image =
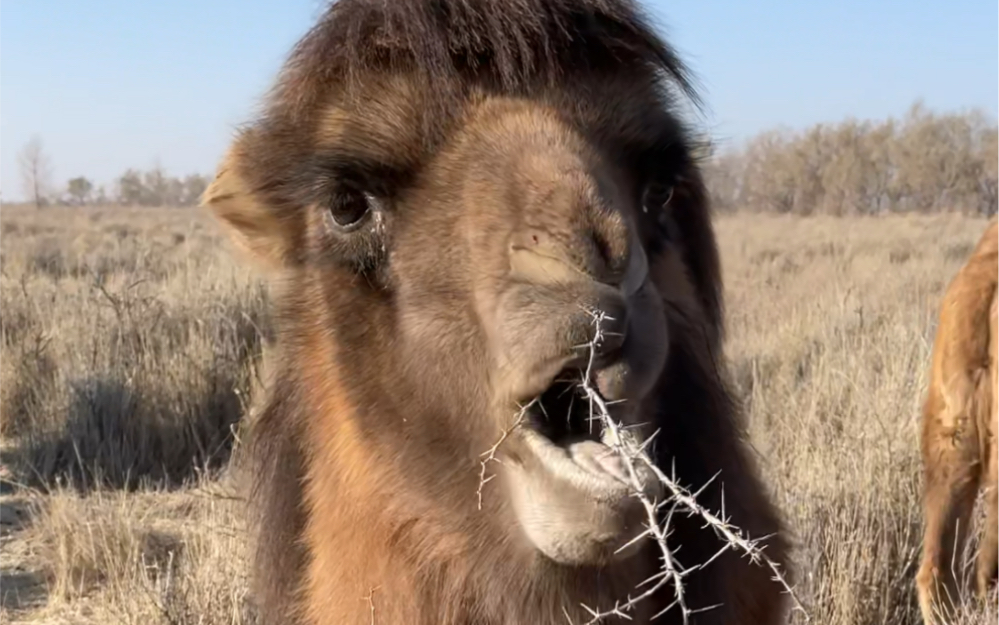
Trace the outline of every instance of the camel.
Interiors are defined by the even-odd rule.
[[[988,517],[976,565],[974,593],[984,600],[997,574],[997,455],[997,432],[999,428],[999,403],[996,398],[998,329],[997,324],[997,275],[999,268],[997,220],[993,217],[969,258],[950,283],[941,302],[930,371],[930,382],[922,413],[921,450],[924,474],[923,504],[925,521],[921,564],[915,579],[922,619],[929,625],[944,622],[952,615],[961,591],[956,572],[969,531],[975,500],[980,489],[984,489]]]
[[[662,480],[647,468],[624,480],[625,460],[608,446],[607,430],[591,420],[580,391],[591,362],[594,384],[622,427],[644,441],[655,465],[697,493],[698,501],[760,541],[767,557],[787,570],[789,545],[783,522],[763,483],[724,373],[722,280],[709,203],[682,104],[700,102],[684,64],[629,0],[342,0],[331,5],[288,57],[257,118],[235,136],[202,200],[240,252],[269,280],[275,329],[270,379],[249,432],[255,541],[252,594],[264,623],[320,624],[539,625],[590,622],[593,611],[612,611],[662,568],[657,543],[645,533],[642,498],[663,498]],[[670,547],[690,572],[682,585],[684,600],[697,624],[773,625],[786,610],[784,589],[768,569],[732,549],[717,554],[723,540],[700,520],[660,509]],[[675,601],[675,587],[668,584],[626,613],[631,623],[647,623]],[[656,623],[682,623],[682,609],[669,609]],[[483,476],[483,454],[492,448],[496,455]]]

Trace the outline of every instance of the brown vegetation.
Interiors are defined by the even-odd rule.
[[[976,497],[980,488],[986,491],[988,515],[975,573],[975,595],[984,601],[997,573],[999,517],[997,507],[997,436],[999,432],[999,405],[996,398],[999,334],[997,326],[997,282],[999,275],[999,226],[994,218],[968,259],[947,288],[940,306],[939,323],[934,346],[929,389],[923,410],[921,446],[924,469],[924,502],[925,526],[922,562],[917,577],[920,607],[926,623],[936,623],[954,613],[952,605],[964,596],[954,564],[970,531],[970,522]]]
[[[372,609],[392,623],[580,623],[627,600],[662,567],[654,541],[635,542],[646,512],[634,494],[658,492],[660,483],[652,471],[630,478],[610,447],[609,431],[587,417],[585,397],[574,395],[595,330],[591,312],[607,313],[594,382],[638,440],[659,432],[650,452],[659,471],[676,474],[703,504],[764,544],[767,556],[781,566],[787,558],[783,529],[743,440],[743,427],[724,381],[719,261],[700,174],[686,129],[670,110],[689,90],[683,66],[626,2],[431,3],[415,0],[389,4],[345,0],[333,6],[291,55],[261,119],[238,137],[204,200],[244,249],[278,274],[274,374],[252,433],[254,506],[261,516],[254,589],[266,622],[369,623]],[[771,571],[731,550],[698,519],[675,515],[665,540],[691,567],[680,588],[668,585],[621,616],[637,622],[683,622],[676,595],[706,623],[777,624],[785,598]],[[479,499],[481,454],[505,437],[489,496]]]
[[[793,531],[799,587],[814,622],[826,625],[915,625],[920,619],[913,584],[921,543],[919,413],[925,392],[937,307],[948,283],[968,257],[985,224],[980,219],[946,216],[863,218],[725,216],[716,221],[726,286],[728,338],[725,352],[740,403],[746,407],[752,443],[763,457],[762,468]],[[229,362],[239,354],[209,336],[235,336],[209,303],[235,317],[258,317],[263,304],[258,286],[233,265],[213,225],[201,211],[71,209],[57,213],[5,208],[0,228],[3,259],[0,296],[4,324],[0,415],[6,429],[12,404],[22,406],[17,433],[3,431],[3,468],[23,477],[34,474],[15,451],[25,437],[39,441],[71,422],[91,439],[109,425],[99,418],[103,411],[86,411],[90,421],[69,418],[70,380],[88,375],[92,355],[108,348],[116,315],[85,267],[103,267],[109,285],[141,284],[114,291],[136,308],[144,301],[186,317],[193,338],[148,355],[147,366],[173,367],[168,376],[139,375],[132,360],[99,359],[95,371],[114,385],[177,397],[175,422],[196,430],[200,421],[219,423],[218,415],[194,409],[218,404],[185,401],[185,387],[227,389],[239,398],[253,391],[245,378],[231,378],[231,366],[185,368],[187,363]],[[1,623],[103,623],[237,625],[253,621],[246,604],[245,530],[241,494],[225,477],[196,476],[168,491],[151,484],[133,492],[56,490],[42,493],[16,486],[5,472],[0,504]],[[120,436],[108,439],[104,454],[146,457],[162,453],[155,437],[132,441]],[[125,316],[122,329],[139,343],[156,344],[160,330],[156,315]],[[986,606],[964,605],[954,623],[987,625],[999,618],[994,597]],[[32,353],[40,333],[50,367],[18,366],[19,354]],[[11,404],[7,388],[43,388],[31,402]],[[151,566],[164,544],[175,555],[173,568]],[[110,412],[141,423],[168,411]],[[973,569],[975,543],[971,540],[956,564]],[[34,332],[9,332],[8,317],[23,319]],[[154,481],[134,470],[135,483]]]
[[[30,220],[5,220],[0,261],[3,267],[3,314],[0,325],[4,343],[0,392],[3,410],[2,433],[19,444],[7,453],[21,458],[18,481],[45,486],[58,477],[79,489],[99,485],[136,487],[140,478],[163,484],[179,484],[199,470],[214,470],[226,464],[250,379],[263,307],[263,290],[214,256],[212,228],[185,212],[145,221],[139,212],[112,209],[47,213]],[[5,215],[23,213],[5,208]],[[219,278],[232,275],[231,284]]]
[[[238,423],[253,387],[264,303],[262,289],[219,252],[220,241],[213,224],[191,210],[71,209],[39,212],[5,206],[2,225],[0,294],[2,350],[0,362],[0,498],[0,543],[2,547],[0,622],[99,623],[242,623],[246,591],[241,501],[226,477],[238,439]]]

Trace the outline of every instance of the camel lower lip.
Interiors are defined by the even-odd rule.
[[[558,481],[586,495],[591,500],[608,503],[619,501],[639,491],[650,493],[653,483],[658,483],[645,466],[636,466],[619,451],[616,428],[608,428],[594,403],[579,383],[582,372],[568,370],[557,376],[552,384],[536,401],[527,412],[527,418],[520,429],[520,435],[529,451],[542,470]],[[606,417],[631,421],[625,414],[613,414]],[[615,405],[615,413],[622,413],[623,405]]]
[[[631,494],[636,488],[635,479],[639,480],[638,487],[644,489],[643,480],[631,474],[623,456],[605,442],[585,439],[562,445],[557,444],[531,428],[526,428],[520,433],[528,448],[546,470],[564,480],[568,485],[586,493],[595,500],[602,501],[619,500]]]

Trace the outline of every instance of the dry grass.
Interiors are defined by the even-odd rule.
[[[753,441],[764,457],[767,474],[797,536],[802,588],[817,623],[838,625],[918,623],[913,584],[921,538],[919,495],[918,419],[926,385],[938,301],[944,289],[984,230],[985,220],[940,216],[868,219],[732,217],[719,224],[728,291],[729,356],[735,381],[749,413]],[[996,622],[995,606],[989,615],[968,616],[974,622]]]
[[[2,218],[0,298],[3,348],[0,393],[5,480],[26,484],[3,496],[2,622],[218,624],[247,623],[240,503],[225,471],[233,446],[234,428],[252,384],[264,299],[262,290],[231,260],[212,223],[192,210],[53,210],[42,213],[5,209]],[[753,439],[798,543],[799,589],[816,623],[832,625],[899,625],[918,622],[912,582],[920,543],[918,425],[938,298],[984,228],[984,220],[953,216],[831,219],[733,216],[718,221],[727,285],[729,339],[726,347],[734,380],[749,414]],[[987,613],[968,610],[965,625],[997,621],[995,604]]]
[[[12,622],[157,624],[224,623],[235,625],[252,622],[246,599],[243,527],[237,502],[213,490],[190,488],[182,492],[146,491],[129,493],[125,491],[98,491],[84,497],[74,491],[60,490],[46,497],[37,496],[19,500],[30,509],[31,521],[4,545],[3,616]]]
[[[156,211],[53,210],[36,213],[5,208],[2,226],[0,300],[4,309],[0,326],[3,343],[0,404],[3,412],[2,433],[16,444],[18,479],[41,485],[62,477],[77,487],[133,485],[144,477],[159,483],[180,483],[198,469],[215,469],[224,465],[248,387],[254,354],[260,349],[257,328],[264,301],[262,291],[219,250],[220,240],[211,222],[192,210]]]

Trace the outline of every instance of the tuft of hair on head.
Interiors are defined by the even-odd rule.
[[[270,97],[272,104],[307,114],[334,89],[348,91],[370,72],[420,72],[433,85],[465,85],[476,82],[485,87],[515,93],[561,80],[575,72],[642,65],[677,87],[698,109],[701,102],[688,70],[670,45],[660,38],[641,8],[631,0],[339,0],[333,2],[292,52]]]

